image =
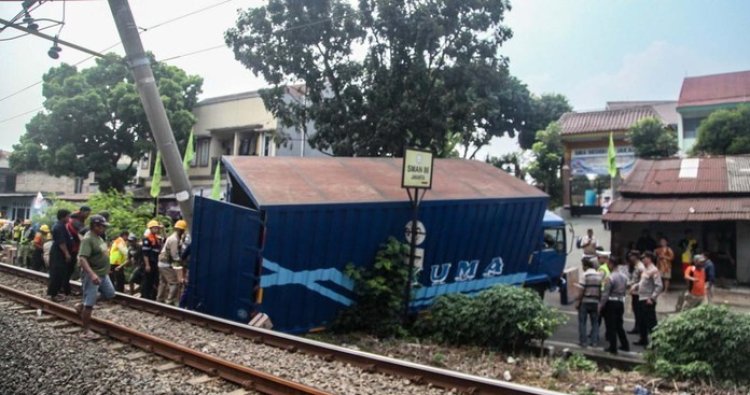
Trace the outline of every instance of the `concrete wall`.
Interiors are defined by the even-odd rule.
[[[194,108],[193,112],[197,119],[196,124],[194,128],[196,137],[205,136],[210,135],[210,130],[233,128],[243,128],[255,125],[260,127],[260,129],[273,130],[277,128],[275,117],[266,109],[262,100],[259,96],[225,101],[204,105],[200,105]]]
[[[66,177],[56,177],[44,172],[34,171],[28,171],[17,174],[16,181],[16,192],[20,193],[25,192],[33,193],[40,192],[45,192],[61,194],[71,194],[75,193],[75,186],[76,182],[74,178]]]

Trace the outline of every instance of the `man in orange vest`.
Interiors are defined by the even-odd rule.
[[[704,300],[706,296],[706,272],[704,268],[706,258],[701,254],[694,256],[692,265],[688,266],[684,273],[684,277],[688,284],[688,290],[679,296],[677,304],[676,311],[678,312],[699,306]]]

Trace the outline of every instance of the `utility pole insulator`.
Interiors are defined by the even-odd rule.
[[[183,167],[181,156],[162,101],[158,89],[149,60],[143,47],[136,24],[127,0],[108,0],[123,45],[127,56],[128,63],[134,75],[136,84],[157,148],[160,153],[176,199],[179,205],[184,219],[188,222],[188,226],[192,226],[193,206],[193,191],[186,172]]]

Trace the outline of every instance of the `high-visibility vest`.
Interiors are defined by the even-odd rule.
[[[120,249],[126,242],[120,237],[114,240],[110,249],[109,258],[112,265],[118,266],[126,262],[126,254],[123,254]]]

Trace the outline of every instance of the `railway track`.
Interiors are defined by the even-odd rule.
[[[114,312],[96,311],[93,328],[97,331],[148,350],[155,350],[170,358],[261,392],[270,393],[324,393],[320,392],[272,392],[280,390],[275,382],[261,388],[259,381],[275,378],[295,382],[309,381],[308,385],[333,393],[457,393],[477,394],[550,395],[556,392],[446,370],[349,349],[311,340],[253,327],[121,294],[117,294],[114,304],[125,307]],[[58,312],[74,322],[79,322],[72,308],[58,305],[40,297],[22,297],[15,288],[20,287],[19,277],[26,279],[27,290],[40,294],[47,275],[0,263],[0,283],[14,283],[13,287],[4,285],[0,287],[0,293],[8,294],[17,293],[14,298],[26,298],[27,304]],[[258,359],[272,359],[282,366],[257,379],[237,375],[246,373],[222,373],[223,365],[218,361],[226,357],[227,362],[251,370],[244,365],[258,364]],[[142,320],[144,312],[158,318],[157,323],[140,325],[136,330],[114,323],[118,320],[129,322]],[[169,339],[169,334],[158,329],[169,325],[176,331],[186,325],[191,327],[195,335]],[[312,359],[312,371],[293,372],[296,363],[309,364]],[[149,345],[147,337],[161,339],[162,343]],[[327,383],[326,380],[344,379],[344,383]],[[245,352],[255,355],[255,358],[244,358]],[[110,330],[109,323],[123,328]],[[131,336],[140,336],[139,340],[126,340]],[[267,369],[254,369],[257,374]],[[294,356],[295,360],[287,361],[288,356]],[[306,377],[312,374],[315,378]]]

